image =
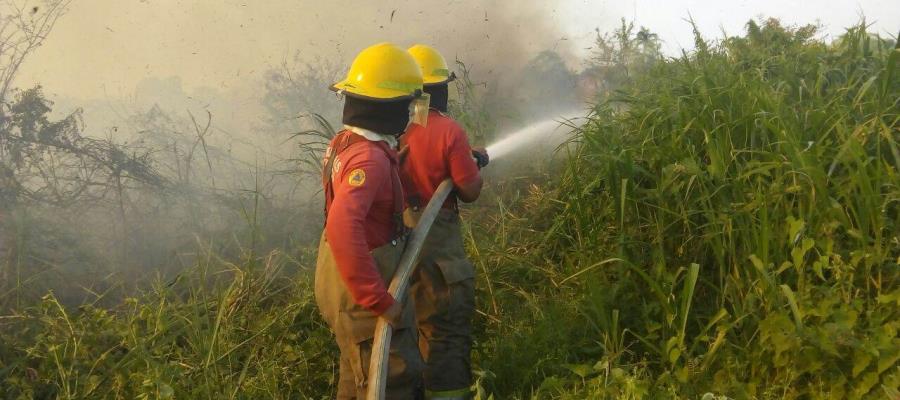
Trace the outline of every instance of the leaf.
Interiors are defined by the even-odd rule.
[[[821,280],[825,280],[823,272],[824,267],[828,265],[828,260],[826,256],[820,256],[819,260],[816,261],[812,264],[813,270],[818,278]]]
[[[852,377],[855,378],[870,365],[873,358],[872,355],[865,351],[858,348],[854,353],[852,373]]]
[[[165,383],[160,382],[158,388],[159,394],[159,398],[162,399],[166,399],[173,398],[174,396],[174,390],[172,387]]]
[[[773,288],[774,284],[771,277],[766,270],[765,266],[762,261],[756,254],[751,254],[748,258],[751,262],[757,272],[764,280],[767,284],[766,289]]]
[[[611,370],[611,374],[614,378],[619,379],[620,379],[625,376],[625,372],[623,369],[616,367]]]
[[[715,339],[704,356],[701,358],[703,359],[702,368],[703,370],[707,369],[714,359],[714,355],[724,342],[725,337],[728,332],[724,329],[719,330]]]
[[[577,375],[582,378],[586,378],[595,372],[591,365],[584,364],[566,364],[564,367]]]
[[[776,276],[780,274],[786,270],[794,266],[794,265],[795,264],[790,261],[784,261],[775,272]]]
[[[890,293],[886,294],[878,295],[877,298],[878,303],[882,304],[893,303],[900,305],[900,288]]]
[[[893,348],[880,351],[879,358],[877,365],[877,372],[880,374],[889,368],[895,366],[900,358],[900,347],[896,346],[898,341],[895,338],[895,345]]]
[[[671,364],[675,364],[679,358],[681,354],[681,351],[677,346],[669,351],[668,358],[669,356],[669,361]]]
[[[561,379],[557,377],[552,376],[544,379],[539,386],[538,390],[556,390],[563,389],[564,385]]]
[[[680,315],[681,319],[679,334],[679,345],[683,343],[685,336],[687,321],[694,294],[699,272],[699,264],[693,263],[689,267],[687,276],[681,294],[681,303],[678,311]]]
[[[789,304],[796,324],[799,329],[803,329],[803,316],[800,310],[793,292],[789,286],[783,284],[779,286],[787,299]]]
[[[667,340],[666,345],[666,355],[670,363],[673,364],[677,361],[681,354],[681,350],[679,347],[679,338],[676,336],[672,336]]]
[[[791,246],[799,240],[803,230],[804,230],[805,224],[804,220],[800,219],[797,219],[792,216],[787,216],[788,228],[788,238]]]
[[[878,383],[879,379],[879,375],[875,372],[871,372],[863,375],[862,379],[856,379],[853,391],[854,395],[853,397],[857,398],[861,397],[866,394]]]
[[[791,250],[791,254],[793,262],[793,264],[797,267],[798,271],[801,270],[805,256],[810,249],[814,247],[815,241],[809,238],[805,238],[799,247],[796,247]]]
[[[759,270],[763,270],[764,266],[761,260],[754,254],[750,254],[749,258],[754,267]]]

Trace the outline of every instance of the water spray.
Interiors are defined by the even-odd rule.
[[[582,113],[570,112],[554,117],[545,119],[535,122],[509,134],[504,135],[502,139],[488,146],[486,151],[492,160],[495,160],[504,157],[525,145],[540,139],[546,140],[550,137],[556,137],[565,133],[569,133],[572,126],[577,126],[581,124],[579,117],[583,115]]]

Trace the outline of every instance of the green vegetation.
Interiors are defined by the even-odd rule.
[[[815,39],[815,28],[786,28],[773,20],[749,24],[747,34],[712,44],[697,36],[697,51],[676,59],[660,60],[652,34],[642,30],[633,38],[630,25],[606,41],[608,51],[638,52],[645,56],[603,55],[592,76],[616,73],[617,91],[604,84],[587,122],[559,152],[559,165],[530,169],[527,180],[496,162],[490,196],[465,212],[470,252],[480,274],[475,363],[480,398],[736,398],[888,398],[900,396],[900,189],[898,133],[900,114],[900,54],[893,41],[872,36],[861,24],[831,44]],[[223,399],[315,399],[333,397],[336,350],[312,300],[310,269],[316,252],[307,242],[260,246],[268,232],[258,221],[269,203],[252,194],[243,207],[248,226],[238,240],[197,241],[196,265],[108,308],[103,292],[81,307],[66,306],[50,291],[42,300],[22,304],[19,286],[0,292],[0,398],[9,399]],[[455,109],[484,136],[494,131],[488,115],[477,110],[478,94],[463,88]],[[238,250],[232,242],[250,242]]]
[[[2,398],[71,399],[108,398],[136,399],[315,398],[329,392],[335,370],[332,354],[336,351],[327,328],[318,316],[308,282],[287,279],[279,272],[287,264],[284,256],[274,253],[262,259],[248,261],[239,267],[225,263],[208,253],[196,268],[181,274],[174,282],[159,282],[142,297],[125,299],[117,308],[105,309],[89,304],[68,310],[50,293],[41,303],[4,318],[5,329],[0,334]],[[221,265],[217,271],[210,265]]]
[[[561,180],[550,187],[536,187],[495,220],[475,227],[471,242],[484,273],[482,310],[487,314],[479,353],[481,367],[495,375],[488,385],[501,396],[581,398],[700,397],[707,392],[737,398],[880,398],[895,396],[900,385],[900,271],[900,182],[898,49],[857,26],[832,45],[813,40],[814,28],[787,29],[772,20],[761,26],[750,22],[747,35],[714,45],[697,38],[697,53],[656,64],[610,99],[596,106],[588,124],[574,137]]]

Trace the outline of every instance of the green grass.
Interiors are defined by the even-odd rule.
[[[266,398],[278,399],[315,398],[331,395],[335,369],[335,349],[328,329],[320,319],[312,297],[309,275],[303,274],[295,279],[287,277],[280,271],[291,262],[281,254],[273,253],[259,259],[247,260],[242,266],[230,265],[210,254],[195,267],[179,275],[175,281],[157,283],[143,295],[127,298],[118,308],[105,309],[86,304],[76,309],[66,309],[50,292],[41,303],[4,318],[0,338],[1,398],[55,398],[64,399],[109,398],[146,399],[185,398],[197,399]]]
[[[774,21],[749,25],[747,35],[711,44],[698,37],[698,52],[657,64],[612,98],[596,106],[590,121],[574,138],[560,183],[528,196],[516,209],[523,214],[506,224],[475,224],[473,246],[479,254],[491,254],[483,284],[511,288],[498,297],[496,292],[482,302],[499,305],[482,333],[489,342],[480,365],[498,376],[488,384],[501,398],[698,397],[710,392],[736,398],[881,398],[900,389],[899,303],[900,199],[898,132],[900,89],[897,67],[899,53],[890,42],[870,35],[861,24],[830,45],[814,40],[814,28],[786,29]],[[510,231],[527,232],[512,242],[483,240]]]
[[[480,398],[512,399],[657,398],[887,398],[900,391],[900,266],[900,181],[898,52],[891,41],[874,37],[861,24],[833,43],[817,41],[814,28],[784,28],[775,21],[748,24],[748,34],[711,44],[698,37],[696,52],[640,68],[617,93],[594,107],[588,122],[558,154],[559,165],[510,167],[490,173],[491,189],[476,206],[465,211],[469,249],[479,275],[475,362]],[[98,303],[65,308],[51,292],[43,300],[0,317],[0,398],[79,399],[85,398],[314,399],[333,397],[336,348],[313,303],[309,269],[315,251],[310,249],[299,256],[243,251],[234,264],[205,249],[196,266],[108,309]],[[465,104],[454,105],[487,136],[491,133],[490,115]]]

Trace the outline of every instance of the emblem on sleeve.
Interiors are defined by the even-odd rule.
[[[366,177],[364,170],[360,169],[355,169],[349,173],[348,184],[351,186],[357,187],[363,185],[365,181]]]

